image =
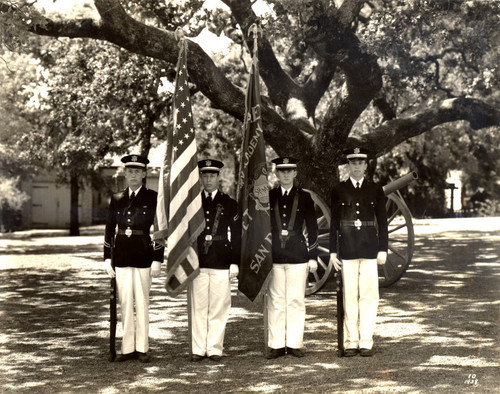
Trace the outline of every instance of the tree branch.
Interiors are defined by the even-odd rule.
[[[177,64],[179,48],[173,32],[163,30],[138,22],[126,13],[119,0],[94,0],[95,5],[101,17],[100,23],[92,20],[56,22],[47,19],[47,23],[32,30],[36,34],[55,37],[86,38],[100,39],[117,45],[134,53],[162,60],[172,64]],[[238,119],[243,120],[245,108],[244,93],[230,82],[199,45],[187,39],[188,47],[188,68],[190,79],[210,101],[213,107],[221,110]],[[309,142],[309,137],[299,131],[297,125],[292,122],[287,122],[271,107],[263,105],[262,112],[265,139],[272,146],[283,153],[283,141],[287,140],[287,146],[302,147]]]
[[[390,120],[396,118],[397,115],[395,109],[387,100],[387,98],[381,89],[373,100],[373,104],[382,114],[384,121]]]
[[[338,68],[338,64],[333,61],[328,61],[324,59],[320,59],[318,66],[317,66],[309,77],[306,83],[301,87],[300,96],[298,96],[303,98],[307,112],[309,117],[314,117],[316,108],[319,102],[327,90]]]
[[[349,138],[346,145],[351,146],[359,144],[376,153],[377,158],[378,157],[388,152],[402,142],[410,138],[424,133],[430,130],[434,127],[444,123],[462,120],[468,121],[473,129],[479,129],[492,126],[500,126],[500,111],[480,100],[469,98],[455,98],[444,100],[436,104],[434,108],[427,110],[421,112],[408,118],[401,118],[388,121],[379,127],[372,133],[364,135],[359,138]]]
[[[260,74],[268,89],[269,96],[273,103],[279,106],[289,119],[295,122],[303,130],[310,133],[314,128],[308,119],[313,118],[318,103],[328,88],[336,70],[336,62],[320,60],[319,64],[308,78],[306,83],[302,85],[295,82],[281,67],[267,38],[263,37],[259,42],[259,54]],[[247,36],[247,32],[252,23],[258,22],[258,18],[253,11],[249,0],[223,0],[230,8],[234,17],[241,27],[246,38],[248,46],[252,49],[253,43]]]
[[[458,49],[454,48],[448,48],[443,51],[439,54],[435,55],[429,55],[425,57],[418,57],[414,56],[410,57],[410,61],[418,63],[430,63],[434,64],[435,68],[434,77],[434,81],[437,89],[445,92],[448,98],[456,97],[453,93],[453,89],[447,88],[443,86],[440,81],[440,65],[439,61],[449,54],[458,54],[462,58],[463,62],[476,72],[479,73],[477,67],[467,61],[466,56],[463,50]]]
[[[161,30],[134,20],[125,11],[118,0],[95,0],[95,5],[101,17],[100,23],[87,19],[83,21],[57,22],[47,20],[47,24],[43,27],[37,27],[33,30],[36,34],[56,37],[85,38],[101,39],[117,45],[132,52],[162,60],[175,65],[177,61],[179,50],[178,45],[173,32]],[[219,108],[239,119],[243,119],[244,111],[244,94],[232,84],[216,66],[208,55],[195,43],[188,40],[188,70],[191,78],[199,88],[211,101],[214,107]]]
[[[131,51],[163,60],[176,65],[178,54],[178,47],[173,33],[164,31],[148,26],[136,21],[125,13],[121,7],[118,0],[94,0],[103,21],[103,26],[107,27],[107,40]],[[199,45],[188,40],[188,70],[191,79],[205,96],[210,100],[213,107],[222,110],[238,119],[243,120],[245,108],[244,94],[230,82]],[[282,118],[271,108],[263,105],[262,112],[262,117],[265,128],[264,135],[270,146],[279,146],[285,137],[300,145],[304,144],[303,137],[294,124],[285,124]],[[114,12],[109,12],[112,8]]]
[[[326,144],[331,147],[345,141],[359,116],[382,87],[382,74],[375,56],[363,52],[360,48],[360,44],[351,27],[356,18],[363,3],[361,0],[351,0],[345,1],[338,11],[328,0],[323,0],[315,2],[310,2],[307,15],[302,16],[305,26],[305,34],[306,40],[316,52],[321,57],[332,64],[337,65],[344,71],[346,80],[345,88],[346,93],[339,102],[332,102],[326,113],[322,127],[318,131],[316,143],[318,147]]]
[[[346,59],[341,62],[341,66],[345,72],[346,80],[345,88],[346,94],[343,96],[338,104],[333,101],[328,108],[322,125],[318,132],[316,143],[318,147],[323,146],[326,144],[332,149],[340,144],[342,145],[347,139],[351,131],[353,125],[372,100],[382,87],[382,76],[377,61],[376,57],[368,54],[361,53],[356,46],[352,46],[347,52]]]
[[[358,18],[361,9],[366,1],[366,0],[344,0],[337,12],[337,17],[340,22],[345,30]]]
[[[107,27],[107,40],[131,51],[163,60],[176,65],[178,54],[178,47],[173,33],[145,25],[135,20],[125,13],[118,0],[95,0],[95,4],[102,18],[103,26]],[[210,100],[213,107],[220,109],[238,119],[243,120],[245,107],[244,94],[229,81],[199,45],[188,40],[188,69],[190,77],[204,95]],[[298,131],[296,125],[286,122],[270,107],[263,105],[261,116],[264,124],[264,137],[269,144],[274,147],[281,147],[285,139],[296,146],[303,146],[307,141],[304,135]]]
[[[281,108],[285,113],[287,102],[291,95],[291,91],[298,87],[295,83],[282,68],[278,61],[270,44],[266,37],[260,37],[258,41],[259,45],[258,51],[260,75],[267,87],[269,96],[273,103]],[[241,27],[244,38],[249,48],[253,51],[253,39],[248,36],[248,31],[251,25],[259,22],[258,18],[251,7],[251,2],[248,0],[222,0],[231,10],[233,16]]]

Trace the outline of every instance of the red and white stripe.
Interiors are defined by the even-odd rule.
[[[199,266],[196,242],[198,236],[204,228],[204,217],[200,189],[196,141],[192,115],[188,82],[186,53],[187,47],[185,41],[180,49],[173,104],[173,129],[169,130],[167,137],[164,163],[161,171],[157,209],[157,230],[152,237],[155,241],[164,244],[167,248],[167,277],[166,288],[169,295],[174,296],[180,293],[199,272]]]

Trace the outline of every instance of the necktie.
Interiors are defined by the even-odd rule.
[[[211,192],[209,193],[208,194],[207,198],[208,202],[212,202],[212,193]]]
[[[288,191],[285,191],[284,196],[284,197],[288,197]]]
[[[360,186],[359,182],[356,182],[356,188],[359,189],[360,187]]]
[[[132,201],[135,197],[135,192],[133,191],[130,196],[130,201]]]

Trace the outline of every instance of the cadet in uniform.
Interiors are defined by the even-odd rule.
[[[160,245],[152,243],[150,236],[150,228],[153,223],[156,211],[157,193],[143,186],[143,180],[146,176],[146,165],[150,162],[147,158],[137,155],[128,155],[121,159],[125,166],[125,177],[128,187],[123,191],[113,194],[111,198],[105,229],[104,252],[105,266],[110,277],[116,276],[118,295],[120,301],[123,333],[122,348],[122,353],[115,361],[124,361],[137,358],[142,362],[147,362],[151,359],[148,354],[149,342],[148,334],[149,330],[149,294],[151,282],[151,276],[159,276],[163,260],[164,248]],[[111,242],[115,238],[115,248],[114,253],[115,271],[111,265]],[[135,320],[134,317],[134,302],[135,304]]]
[[[344,151],[348,162],[349,179],[335,186],[331,196],[331,204],[332,214],[330,234],[330,260],[336,270],[342,269],[342,275],[344,286],[344,340],[345,356],[349,357],[354,356],[359,352],[361,356],[373,356],[373,337],[379,297],[378,286],[378,273],[377,264],[385,264],[388,246],[388,233],[386,213],[386,200],[382,187],[365,179],[364,175],[367,167],[368,151],[359,147]]]
[[[192,340],[192,361],[197,362],[207,357],[211,360],[216,362],[220,361],[222,354],[225,329],[231,304],[230,279],[236,277],[239,271],[241,236],[241,219],[239,215],[236,201],[218,190],[220,169],[224,166],[220,160],[207,159],[198,162],[203,187],[202,196],[202,203],[205,216],[205,228],[198,238],[198,253],[200,268],[200,273],[193,281],[191,286]]]
[[[305,290],[308,271],[315,272],[317,268],[318,226],[313,201],[310,194],[294,186],[294,179],[297,175],[297,166],[298,160],[290,157],[285,157],[271,160],[275,164],[280,185],[269,192],[272,235],[273,263],[268,290],[267,302],[268,318],[268,343],[269,351],[266,357],[272,359],[288,354],[298,357],[304,357],[303,344],[303,338],[305,319]],[[304,223],[307,229],[308,243],[303,234],[303,229]]]

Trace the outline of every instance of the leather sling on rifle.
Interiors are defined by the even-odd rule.
[[[215,235],[217,231],[220,219],[220,216],[223,209],[223,207],[221,204],[217,204],[217,209],[214,221],[212,228],[211,234],[205,236],[205,240],[203,244],[204,248],[203,250],[203,254],[208,254],[208,250],[214,240],[217,240]]]
[[[275,216],[276,222],[279,232],[279,236],[281,243],[281,248],[285,248],[286,243],[289,239],[293,229],[294,223],[295,222],[299,196],[297,192],[295,194],[292,206],[292,210],[290,220],[288,224],[287,229],[283,230],[281,222],[281,219],[279,210],[278,199],[276,199],[275,206]]]

